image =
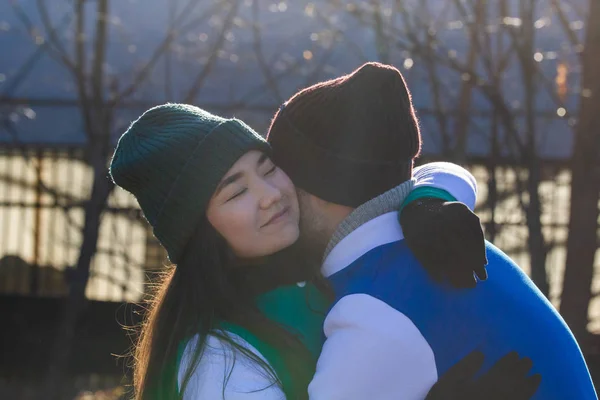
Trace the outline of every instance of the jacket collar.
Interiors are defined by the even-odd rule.
[[[404,238],[400,224],[398,220],[398,211],[393,211],[381,215],[363,224],[347,235],[332,249],[325,259],[321,270],[324,276],[328,277],[340,271],[371,250],[382,245],[398,241]]]

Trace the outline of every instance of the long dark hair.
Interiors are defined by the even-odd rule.
[[[141,327],[139,339],[134,350],[134,387],[137,400],[164,398],[170,393],[177,393],[177,351],[181,343],[197,334],[199,339],[177,398],[182,398],[186,385],[199,361],[208,334],[215,335],[261,367],[272,379],[272,384],[280,384],[275,373],[264,361],[236,343],[225,332],[213,329],[221,322],[229,322],[241,326],[276,348],[283,357],[286,366],[296,387],[306,388],[312,377],[310,365],[312,357],[307,349],[297,338],[275,322],[268,319],[255,306],[255,296],[280,284],[298,281],[302,275],[313,275],[312,271],[294,268],[298,272],[284,275],[273,272],[283,269],[263,260],[260,264],[240,267],[232,255],[225,241],[204,217],[199,224],[196,232],[189,242],[179,263],[170,267],[160,276],[153,295],[149,301],[145,321]],[[305,388],[292,396],[287,400],[307,398]]]

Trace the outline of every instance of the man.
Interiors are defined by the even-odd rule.
[[[472,289],[460,290],[432,281],[416,259],[435,261],[436,254],[419,254],[421,237],[404,240],[398,221],[397,205],[404,200],[412,185],[413,163],[420,151],[421,137],[409,91],[400,72],[391,66],[369,62],[349,75],[312,86],[299,92],[283,105],[273,119],[267,138],[273,148],[275,162],[289,175],[299,189],[302,237],[309,243],[315,259],[322,260],[322,272],[333,286],[337,298],[325,321],[324,328],[326,339],[309,392],[311,400],[364,399],[423,399],[436,380],[472,350],[479,349],[485,354],[488,367],[508,351],[514,350],[533,359],[534,371],[541,374],[542,382],[533,399],[597,399],[596,394],[580,349],[565,323],[534,285],[506,255],[489,243],[487,249],[489,278]]]

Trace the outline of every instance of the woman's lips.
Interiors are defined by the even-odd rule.
[[[289,207],[284,207],[281,211],[273,215],[262,227],[266,227],[266,226],[275,224],[284,220],[287,215],[288,215],[289,211]]]

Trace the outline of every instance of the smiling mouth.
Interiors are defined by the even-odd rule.
[[[262,227],[265,227],[272,224],[277,222],[283,218],[289,211],[289,207],[287,206],[286,206],[279,212],[273,215]]]

